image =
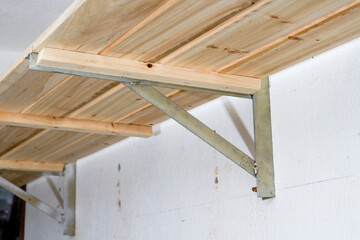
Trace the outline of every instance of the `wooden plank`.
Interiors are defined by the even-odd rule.
[[[43,159],[48,155],[59,149],[62,149],[67,146],[73,142],[83,138],[85,136],[89,134],[85,133],[81,133],[66,131],[47,130],[47,132],[29,142],[25,145],[15,151],[6,154],[6,157],[0,157],[0,159],[15,160],[24,161],[47,162]]]
[[[106,54],[109,56],[119,57],[134,60],[150,62],[156,62],[172,52],[191,42],[210,30],[231,18],[238,13],[245,10],[258,0],[251,1],[245,0],[181,0],[167,8],[146,24],[141,30],[128,37]]]
[[[13,148],[18,145],[25,141],[29,138],[35,135],[40,131],[42,131],[38,129],[24,128],[19,127],[7,126],[2,125],[3,127],[1,131],[0,132],[0,156]]]
[[[164,0],[132,0],[110,1],[86,0],[77,0],[39,37],[32,45],[32,50],[36,52],[40,51],[44,46],[62,49],[73,50],[91,53],[98,53],[121,36],[131,29],[135,25],[143,20],[146,16],[150,14],[164,2]]]
[[[171,7],[176,3],[180,1],[178,0],[167,0],[157,8],[142,20],[134,26],[128,31],[124,34],[122,35],[112,43],[101,51],[99,54],[101,55],[105,55],[111,50],[115,47],[117,46],[124,41],[144,27],[150,22],[156,18],[160,15],[165,11]]]
[[[26,113],[30,114],[39,115],[53,116],[58,117],[67,117],[71,114],[75,116],[74,112],[86,105],[113,87],[120,83],[110,81],[90,78],[86,78],[77,76],[72,76],[70,80],[64,82],[52,91],[41,98],[41,100],[30,106],[26,108]]]
[[[225,71],[233,74],[244,73],[254,76],[267,76],[292,65],[315,56],[329,49],[333,48],[357,37],[360,37],[360,5],[359,3],[326,19],[310,28],[298,33],[283,41],[261,52],[234,65]]]
[[[144,126],[138,125],[124,124],[96,121],[66,118],[61,118],[23,114],[0,112],[0,124],[5,125],[28,127],[35,128],[46,129],[50,129],[79,132],[104,134],[107,135],[133,136],[142,137],[148,137],[152,136],[152,131],[151,127]]]
[[[190,49],[200,43],[204,41],[204,40],[217,33],[239,20],[256,11],[261,7],[269,3],[272,0],[262,0],[256,3],[255,3],[247,8],[237,12],[236,14],[223,22],[220,22],[219,25],[215,26],[193,40],[187,43],[159,60],[158,62],[163,64],[168,62],[182,53]]]
[[[55,74],[46,72],[30,71],[28,69],[29,65],[28,60],[24,60],[18,67],[16,71],[21,71],[12,73],[6,78],[0,81],[0,111],[15,112],[20,112],[24,110],[30,103],[34,101],[40,96],[47,91],[55,86],[64,79],[67,75],[59,74]]]
[[[124,85],[120,84],[117,85],[113,87],[89,101],[85,104],[79,108],[69,114],[68,117],[70,117],[79,116],[80,114],[81,113],[93,107],[97,104],[104,101],[105,100],[124,89],[125,87]],[[113,116],[114,112],[113,111],[116,109],[113,109],[112,113]],[[102,108],[104,108],[103,104],[101,104],[102,106]],[[87,118],[85,119],[89,119],[91,118]],[[114,100],[113,104],[115,102]]]
[[[33,135],[15,146],[1,155],[0,158],[3,159],[7,158],[7,157],[21,149],[25,146],[36,140],[42,136],[49,132],[49,131],[50,130],[47,129],[43,130],[36,132],[37,133]]]
[[[64,167],[63,163],[44,163],[26,161],[6,160],[0,160],[0,171],[4,170],[19,171],[23,171],[44,172],[62,172]]]
[[[93,134],[82,141],[76,143],[69,148],[65,150],[59,152],[50,157],[46,161],[55,162],[60,162],[67,163],[75,161],[81,158],[91,154],[99,150],[109,146],[124,139],[124,137],[115,136],[109,135],[103,135]]]
[[[128,115],[135,111],[137,111],[142,108],[148,104],[148,102],[140,97],[136,94],[131,91],[121,84],[121,89],[101,100],[102,95],[95,99],[91,102],[89,102],[90,107],[85,110],[87,111],[82,111],[76,115],[76,118],[81,119],[87,119],[104,121],[113,122],[117,122],[117,120],[123,118]],[[162,93],[166,95],[174,91],[175,90],[169,89],[159,89]],[[107,92],[103,93],[106,94]]]
[[[298,34],[312,28],[313,27],[342,12],[346,11],[351,8],[355,6],[360,2],[358,1],[353,1],[349,3],[348,3],[341,7],[329,13],[328,13],[321,17],[299,28],[294,31],[287,34],[279,38],[274,41],[262,46],[259,48],[254,50],[235,60],[230,62],[219,68],[214,71],[218,72],[227,72],[227,68],[228,69],[232,68],[235,65],[242,62],[251,57],[266,51],[279,44],[293,38]]]
[[[215,90],[219,90],[247,94],[252,94],[259,90],[261,80],[256,78],[220,74],[212,72],[207,72],[159,64],[152,64],[135,61],[116,58],[96,55],[77,52],[48,48],[44,48],[39,52],[36,62],[36,67],[44,67],[51,68],[55,71],[60,69],[64,69],[70,71],[79,71],[93,74],[97,74],[120,77],[125,77],[150,81],[173,84],[189,86]]]
[[[184,67],[189,67],[206,71],[213,71],[263,46],[272,42],[333,11],[353,1],[350,0],[323,0],[319,1],[309,0],[277,0],[265,5],[219,32],[206,39],[199,44],[168,62],[166,64]],[[273,62],[267,64],[259,62],[262,66],[266,67]],[[245,73],[237,72],[238,75],[250,76]]]
[[[47,154],[41,158],[40,157],[39,162],[47,162],[45,161],[58,153],[62,152],[63,151],[80,142],[91,136],[93,134],[87,134],[75,140],[70,142],[70,143],[56,149],[57,150],[53,150],[48,154]]]
[[[39,97],[35,99],[32,103],[22,110],[21,113],[29,113],[34,106],[38,105],[38,103],[43,101],[46,97],[52,93],[61,86],[70,81],[71,80],[73,81],[74,76],[73,76],[69,75],[71,76],[67,76],[62,80],[60,81],[55,85],[47,91],[40,94],[39,93]],[[59,76],[56,74],[52,75],[55,76]]]

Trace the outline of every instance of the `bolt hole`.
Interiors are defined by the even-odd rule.
[[[150,63],[148,63],[147,66],[148,68],[152,68],[154,66]]]

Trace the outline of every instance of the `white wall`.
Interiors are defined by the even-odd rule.
[[[360,39],[279,73],[271,77],[271,96],[273,139],[277,197],[263,202],[250,190],[255,184],[255,179],[173,121],[168,121],[160,125],[162,133],[147,140],[131,138],[78,161],[77,196],[77,239],[119,239],[144,240],[217,239],[221,240],[244,239],[258,240],[269,239],[360,239],[360,110]],[[223,97],[190,111],[195,115],[250,155],[254,152],[251,100]],[[62,227],[31,207],[26,207],[26,240],[69,239],[61,236]],[[51,202],[55,208],[59,205],[50,189],[49,181],[41,179],[28,186],[28,190],[43,199]],[[60,187],[61,179],[53,178]]]
[[[12,51],[4,51],[0,50],[0,75],[15,61],[20,54],[20,52]]]

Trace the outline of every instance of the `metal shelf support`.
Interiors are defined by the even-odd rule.
[[[26,202],[55,220],[59,223],[63,224],[63,235],[75,236],[75,211],[76,203],[75,199],[76,195],[76,163],[70,163],[65,166],[64,173],[64,211],[62,212],[54,208],[17,186],[0,176],[0,187],[2,187],[21,199]]]
[[[95,78],[111,80],[120,82],[163,112],[186,128],[200,138],[255,177],[257,181],[257,191],[258,197],[265,199],[275,197],[274,171],[273,162],[271,124],[269,88],[269,79],[265,78],[261,80],[261,90],[254,95],[240,94],[236,94],[229,92],[199,88],[153,81],[148,81],[124,77],[119,75],[107,75],[90,72],[80,69],[72,70],[67,68],[61,64],[55,67],[41,66],[37,64],[38,53],[31,53],[29,57],[29,69]],[[252,159],[232,144],[190,114],[185,110],[156,90],[153,86],[181,89],[222,95],[226,95],[252,99],[253,103],[254,117],[255,144],[256,152],[255,160]]]

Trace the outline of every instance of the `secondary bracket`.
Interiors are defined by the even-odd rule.
[[[63,224],[64,228],[64,235],[75,236],[75,210],[76,178],[76,163],[70,163],[65,166],[64,175],[64,212],[61,212],[27,192],[0,176],[0,187],[4,188],[16,196],[34,207],[44,213],[58,222]]]

